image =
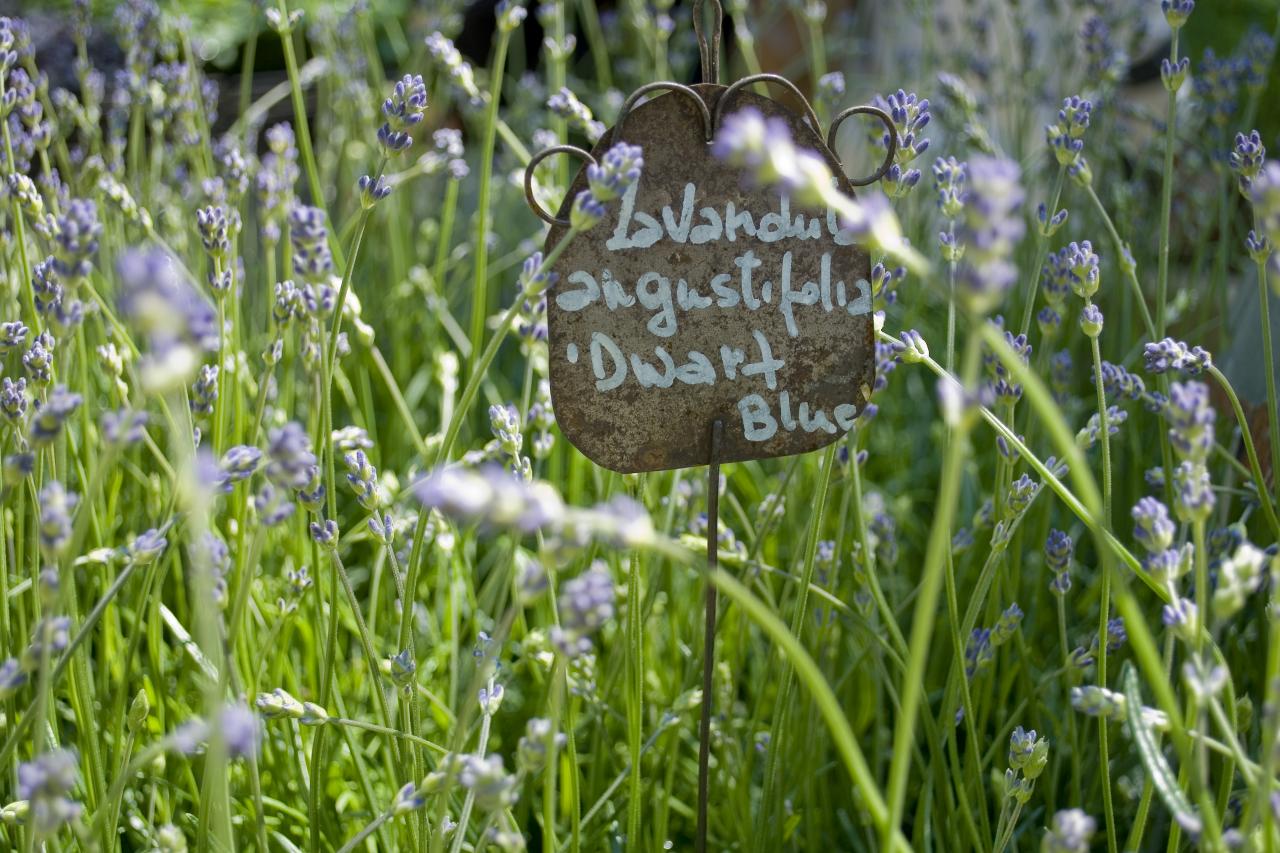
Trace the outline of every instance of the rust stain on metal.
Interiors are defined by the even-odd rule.
[[[816,128],[777,102],[744,89],[731,92],[728,104],[717,104],[727,87],[702,83],[689,91],[665,93],[633,108],[624,123],[622,140],[641,147],[646,165],[632,197],[611,203],[605,220],[573,241],[554,265],[560,279],[548,294],[550,381],[557,419],[565,437],[595,463],[623,473],[706,465],[710,451],[710,423],[724,420],[720,459],[727,462],[769,458],[816,450],[840,438],[862,408],[875,373],[868,253],[835,234],[834,217],[784,201],[772,189],[745,185],[740,171],[715,159],[706,138],[706,110],[729,114],[748,105],[787,123],[799,146],[819,152],[850,196],[854,190]],[[587,187],[585,167],[578,174],[557,216],[564,222],[576,194]],[[605,134],[591,154],[598,159],[615,141],[616,127]],[[566,228],[555,224],[548,235],[547,247],[556,245]]]

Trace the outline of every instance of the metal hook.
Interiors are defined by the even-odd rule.
[[[713,115],[713,129],[719,127],[725,105],[735,93],[744,87],[759,82],[774,83],[787,89],[803,103],[806,117],[815,134],[821,136],[821,128],[820,123],[810,103],[800,90],[790,81],[780,75],[769,73],[762,73],[745,77],[735,82],[727,88],[716,102]]]
[[[855,180],[849,178],[849,183],[856,188],[874,183],[884,177],[892,165],[899,145],[896,130],[891,117],[883,110],[875,106],[863,105],[848,108],[839,113],[832,121],[827,138],[827,147],[834,154],[838,129],[847,117],[861,114],[874,116],[884,124],[887,131],[888,141],[887,153],[880,167],[869,176]]]
[[[588,152],[575,146],[565,145],[558,145],[544,149],[533,156],[526,167],[524,178],[524,186],[527,204],[536,215],[545,222],[552,225],[569,228],[570,220],[558,218],[546,212],[535,199],[533,191],[533,177],[535,169],[540,162],[553,154],[564,153],[575,155],[593,165],[598,165],[596,159]]]
[[[622,105],[611,139],[617,140],[622,138],[623,130],[626,119],[639,98],[653,91],[662,90],[669,90],[686,95],[696,103],[702,116],[704,127],[704,136],[707,141],[712,140],[713,130],[713,125],[711,113],[702,97],[691,87],[679,83],[668,81],[659,81],[642,86],[634,91]]]
[[[712,38],[709,44],[703,29],[703,8],[704,0],[694,0],[692,13],[695,32],[698,39],[703,83],[712,84],[719,84],[719,58],[723,20],[723,9],[719,0],[710,0],[713,11]]]

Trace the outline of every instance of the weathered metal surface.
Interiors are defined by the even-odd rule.
[[[776,457],[819,449],[843,435],[865,403],[875,372],[868,255],[836,235],[834,216],[793,205],[770,188],[745,185],[740,171],[715,159],[706,140],[705,110],[686,93],[671,92],[634,107],[622,128],[622,139],[643,149],[645,168],[632,197],[611,203],[604,221],[572,241],[553,267],[560,279],[548,294],[550,381],[557,419],[565,437],[594,462],[621,473],[706,465],[710,454],[710,424],[719,417],[724,424],[720,459],[727,462]],[[786,122],[799,145],[823,155],[847,195],[854,191],[815,128],[772,99],[739,88],[716,115],[750,106]],[[586,167],[580,170],[557,216],[565,221],[575,195],[586,187]],[[727,88],[703,83],[693,88],[712,110]],[[595,145],[597,159],[615,142],[613,128]],[[567,229],[556,224],[549,233],[547,247],[555,246]]]

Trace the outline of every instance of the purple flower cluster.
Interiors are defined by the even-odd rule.
[[[975,158],[968,165],[966,187],[964,194],[964,214],[957,237],[965,246],[965,254],[958,276],[959,294],[966,308],[975,314],[985,314],[997,306],[1016,280],[1017,270],[1012,261],[1013,252],[1026,230],[1020,211],[1025,194],[1020,182],[1021,170],[1014,161],[983,156]]]

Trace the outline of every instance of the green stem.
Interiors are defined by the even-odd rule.
[[[1268,263],[1260,259],[1257,263],[1258,279],[1259,311],[1263,342],[1263,353],[1268,405],[1268,435],[1272,461],[1271,473],[1274,481],[1280,485],[1280,411],[1277,407],[1278,403],[1276,384],[1268,283]],[[1259,489],[1265,489],[1265,484],[1259,483]]]
[[[1169,264],[1171,205],[1172,189],[1175,178],[1173,169],[1177,119],[1177,91],[1169,91],[1167,99],[1161,197],[1157,287],[1156,326],[1156,338],[1161,340],[1165,336],[1166,323]],[[1180,28],[1173,28],[1169,56],[1170,63],[1177,65]]]
[[[483,336],[488,303],[488,237],[494,151],[497,131],[497,116],[501,93],[507,51],[511,36],[511,30],[499,27],[491,70],[491,75],[483,142],[481,150],[481,168],[477,214],[477,234],[474,245],[475,257],[472,294],[472,308],[470,322],[470,339],[472,350],[471,375],[476,373],[476,360]]]
[[[888,853],[892,839],[889,830],[898,826],[904,809],[911,745],[913,741],[916,714],[924,693],[924,677],[936,615],[937,599],[945,577],[946,558],[951,548],[952,522],[959,495],[966,446],[973,419],[965,418],[954,430],[944,458],[934,518],[929,537],[908,647],[907,669],[901,691],[901,709],[895,726],[889,780],[889,820],[881,833],[881,848]],[[972,334],[965,346],[962,389],[971,385],[976,376],[980,360],[979,335]],[[985,322],[978,320],[974,325],[987,326]]]
[[[1215,365],[1210,365],[1208,371],[1228,397],[1239,426],[1242,439],[1256,486],[1259,499],[1268,522],[1273,532],[1280,536],[1280,525],[1260,464],[1249,426],[1238,397],[1227,377]]]
[[[1038,228],[1033,263],[1028,269],[1027,283],[1024,287],[1026,294],[1022,320],[1019,329],[1019,333],[1025,335],[1029,329],[1034,310],[1039,279],[1047,250],[1048,237],[1043,228]],[[1050,203],[1047,209],[1047,220],[1051,220],[1057,211],[1065,179],[1067,167],[1060,164],[1050,196]]]

